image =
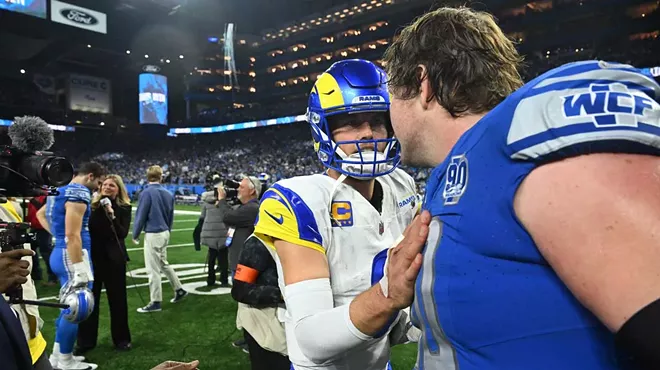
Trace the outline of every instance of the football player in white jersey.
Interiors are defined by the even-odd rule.
[[[286,304],[285,324],[289,357],[295,370],[314,369],[340,369],[383,370],[389,367],[390,346],[414,339],[407,315],[400,310],[408,305],[411,297],[399,298],[396,291],[398,284],[412,284],[422,260],[409,259],[410,272],[400,266],[398,277],[390,277],[391,296],[387,299],[387,284],[380,283],[389,248],[395,244],[416,215],[420,205],[413,178],[399,168],[399,146],[393,134],[389,119],[389,99],[385,73],[373,63],[363,60],[345,60],[334,64],[319,77],[310,94],[307,115],[318,157],[328,169],[325,173],[291,178],[277,182],[263,195],[254,234],[268,246],[278,265],[279,281]]]

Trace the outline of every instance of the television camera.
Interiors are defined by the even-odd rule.
[[[12,146],[0,146],[0,202],[6,202],[8,197],[29,197],[58,195],[57,187],[63,186],[69,183],[73,177],[73,168],[70,162],[64,158],[55,156],[51,153],[44,151],[51,147],[54,142],[53,132],[46,122],[37,117],[24,116],[15,118],[14,124],[9,128],[8,134],[12,141]],[[21,248],[34,239],[34,235],[29,232],[30,224],[23,222],[8,222],[3,219],[0,223],[0,251],[5,252]],[[62,308],[67,309],[69,305],[23,300],[22,295],[22,290],[20,286],[6,293],[12,304],[23,304]]]
[[[240,181],[228,178],[224,178],[219,172],[212,172],[207,175],[206,180],[206,189],[209,191],[214,191],[214,195],[217,199],[217,188],[222,187],[226,195],[225,199],[231,204],[236,204],[240,203],[238,199],[238,189],[240,185]]]

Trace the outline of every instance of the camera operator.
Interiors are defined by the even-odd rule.
[[[248,176],[243,178],[238,187],[236,196],[240,204],[237,208],[233,209],[226,200],[227,194],[224,187],[218,187],[218,206],[223,210],[224,216],[224,223],[228,228],[226,244],[229,248],[229,264],[232,274],[232,279],[235,272],[238,259],[243,245],[245,241],[254,231],[254,224],[258,214],[259,208],[258,200],[261,194],[262,184],[260,180],[253,176]]]
[[[0,343],[4,351],[5,347],[20,351],[19,355],[23,355],[23,343],[27,343],[28,364],[23,364],[20,358],[16,359],[16,369],[23,369],[48,370],[52,369],[45,350],[47,344],[40,331],[44,321],[40,317],[38,307],[32,305],[18,304],[11,304],[15,316],[8,319],[4,317],[0,318],[8,334],[18,334],[11,332],[12,327],[6,327],[14,324],[14,318],[18,317],[23,336],[22,338],[12,338],[11,347],[7,347],[7,343]],[[38,300],[33,280],[29,275],[32,268],[32,258],[34,254],[30,249],[29,244],[25,244],[22,249],[18,249],[6,252],[0,254],[0,291],[6,294],[20,286],[23,299]],[[4,222],[23,222],[23,217],[19,205],[13,201],[8,200],[0,204],[0,219]],[[1,353],[4,369],[5,360],[5,353]]]
[[[229,249],[229,264],[231,271],[232,281],[234,277],[239,256],[245,241],[254,231],[254,224],[259,211],[259,207],[258,200],[261,194],[262,182],[255,177],[249,176],[242,179],[236,191],[236,196],[241,204],[234,210],[227,200],[227,193],[224,187],[218,187],[218,206],[224,211],[224,223],[228,228],[226,245]],[[243,349],[243,351],[248,352],[247,346],[245,340],[240,339],[232,343],[233,346]]]

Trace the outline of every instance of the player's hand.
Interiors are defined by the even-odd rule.
[[[196,360],[189,363],[185,363],[173,361],[167,361],[156,366],[151,370],[196,370],[198,365],[200,361]]]
[[[87,286],[89,282],[94,280],[92,272],[87,263],[82,262],[72,264],[73,270],[72,288],[84,287]]]
[[[387,296],[393,306],[394,309],[403,309],[411,305],[414,295],[414,291],[416,279],[422,264],[422,257],[421,252],[426,242],[431,218],[429,211],[424,211],[420,215],[416,216],[412,223],[407,227],[403,234],[404,238],[397,246],[392,249],[388,258],[387,274],[388,284],[388,292]]]
[[[19,286],[27,281],[27,277],[30,273],[29,268],[29,262],[20,259],[26,256],[33,256],[34,252],[29,249],[19,249],[1,253],[0,254],[0,292],[5,293],[10,290]]]

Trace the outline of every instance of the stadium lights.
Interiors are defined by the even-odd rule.
[[[27,73],[26,72],[24,69],[20,69],[20,73],[23,74]]]
[[[130,50],[126,50],[126,54],[131,54],[131,51]]]
[[[104,122],[100,122],[100,126],[104,126],[106,124]]]
[[[91,48],[91,44],[87,44],[87,47],[90,48]]]
[[[148,59],[150,57],[148,56],[150,55],[146,54],[144,55],[145,59]]]
[[[179,55],[179,59],[184,59],[184,55]]]
[[[165,62],[169,64],[170,63],[170,59],[166,59]]]

